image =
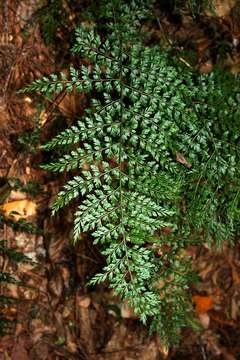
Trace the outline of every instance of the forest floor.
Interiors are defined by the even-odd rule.
[[[3,31],[0,38],[0,201],[4,219],[0,239],[6,240],[9,247],[16,247],[34,260],[35,264],[20,264],[16,267],[1,259],[1,271],[12,271],[28,286],[19,286],[12,284],[1,284],[1,293],[22,300],[1,309],[5,317],[15,322],[10,331],[0,338],[0,360],[43,360],[64,359],[123,360],[192,359],[197,360],[224,359],[229,360],[240,359],[240,243],[232,247],[224,243],[221,249],[209,248],[206,243],[201,247],[189,247],[188,251],[193,259],[193,267],[201,280],[192,287],[192,298],[201,330],[197,331],[185,329],[179,345],[169,350],[164,348],[156,335],[149,337],[146,330],[126,305],[121,303],[107,287],[88,288],[84,284],[103,266],[103,260],[97,249],[92,246],[91,241],[87,236],[75,247],[70,242],[70,232],[72,220],[72,209],[68,208],[58,216],[51,217],[51,205],[64,180],[40,169],[40,165],[49,159],[39,147],[61,127],[83,109],[87,101],[84,95],[62,95],[55,100],[55,106],[40,107],[34,97],[19,94],[15,91],[37,78],[61,68],[61,59],[51,47],[45,45],[37,22],[28,20],[34,15],[36,1],[30,0],[23,1],[9,0],[1,16]],[[153,31],[155,40],[172,47],[182,55],[178,58],[189,67],[195,66],[203,73],[210,72],[216,62],[235,74],[240,72],[240,8],[234,0],[216,1],[216,14],[206,13],[196,19],[186,13],[181,14],[181,21],[166,10],[157,9],[157,25]],[[8,220],[14,210],[13,220],[18,222],[20,217],[33,224],[40,230],[35,233],[16,230]],[[195,49],[194,60],[186,54]],[[58,118],[68,118],[57,125]],[[23,36],[21,30],[30,24]],[[64,47],[60,56],[64,57],[65,51]]]

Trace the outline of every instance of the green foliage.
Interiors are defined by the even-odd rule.
[[[160,2],[160,6],[163,5],[167,6],[170,9],[176,14],[179,13],[181,9],[188,9],[191,13],[194,16],[198,15],[204,10],[209,9],[207,10],[212,10],[214,13],[214,2],[211,0],[162,0]]]
[[[33,118],[31,119],[32,127],[33,127],[31,130],[25,131],[21,133],[20,134],[17,139],[17,141],[20,146],[22,152],[31,153],[36,153],[38,145],[39,145],[41,133],[41,126],[39,118],[39,116],[43,108],[43,106],[40,102],[36,107],[37,107],[37,111]]]
[[[38,3],[38,9],[33,15],[31,19],[30,23],[37,22],[39,26],[44,42],[54,50],[56,54],[61,54],[65,46],[67,51],[71,43],[72,36],[74,31],[75,25],[81,18],[86,16],[90,17],[89,11],[92,15],[92,9],[94,9],[98,6],[97,2],[92,2],[87,0],[83,0],[79,2],[79,0],[40,0]]]
[[[53,43],[56,38],[56,34],[59,28],[64,26],[64,22],[66,19],[66,15],[67,17],[66,11],[63,5],[63,1],[61,0],[47,0],[47,1],[38,11],[37,15],[37,19],[40,25],[40,28],[42,32],[44,41],[48,44],[49,44]]]
[[[9,248],[7,245],[6,241],[2,240],[0,242],[0,256],[7,256],[9,260],[15,263],[32,263],[32,261],[27,256],[20,252],[19,252],[14,248],[13,247]],[[5,278],[4,277],[4,275],[0,274],[1,279]]]
[[[3,221],[6,225],[10,226],[14,231],[26,232],[27,233],[42,235],[43,233],[42,229],[35,225],[31,222],[27,221],[24,219],[14,220],[10,218],[4,218],[0,213],[0,223]]]
[[[2,336],[6,335],[7,331],[10,330],[11,326],[12,326],[12,321],[9,320],[5,318],[2,318],[0,314],[0,336]],[[0,298],[1,300],[1,296]]]
[[[158,47],[147,47],[143,45],[140,27],[143,16],[147,16],[146,1],[132,1],[128,4],[123,1],[111,1],[104,9],[104,18],[108,25],[100,35],[95,27],[80,26],[76,31],[76,41],[72,51],[86,61],[77,69],[71,67],[69,79],[62,73],[34,81],[23,91],[38,91],[49,96],[65,89],[70,92],[75,88],[90,94],[92,104],[83,117],[44,146],[47,151],[60,147],[66,151],[65,155],[43,168],[58,172],[72,171],[72,176],[60,192],[53,206],[53,214],[77,197],[80,203],[76,211],[73,233],[76,242],[83,232],[91,232],[95,244],[99,244],[107,261],[102,273],[96,275],[89,283],[94,284],[107,280],[111,288],[132,306],[143,322],[148,324],[153,332],[157,330],[165,343],[176,341],[180,328],[189,324],[188,317],[191,309],[188,299],[188,284],[192,280],[191,263],[184,250],[187,244],[208,240],[220,242],[227,239],[233,239],[239,228],[239,82],[230,76],[224,77],[217,71],[209,75],[198,76],[171,59]],[[90,65],[85,65],[87,58]]]
[[[2,265],[6,260],[10,264],[15,265],[23,263],[33,264],[34,263],[31,259],[21,252],[19,252],[15,247],[9,247],[6,240],[0,240],[0,259]],[[13,271],[9,272],[1,269],[0,272],[0,284],[13,284],[18,286],[22,286],[26,287],[26,284],[20,280],[17,279]],[[28,231],[33,232],[34,228],[32,224],[31,231],[29,223],[21,222],[22,221],[15,222],[12,220],[5,219],[1,214],[0,217],[0,227],[2,228],[4,223],[10,226],[15,230]],[[9,332],[14,322],[9,320],[5,318],[4,314],[0,312],[0,336],[4,335]],[[1,294],[0,297],[0,310],[2,311],[7,306],[11,304],[15,304],[20,301],[19,299],[14,297],[8,296]]]
[[[21,192],[29,194],[33,198],[37,196],[41,190],[41,187],[39,183],[35,181],[30,180],[25,184],[22,183],[20,179],[16,178],[11,178],[12,187],[13,189],[21,191]]]
[[[17,264],[20,263],[28,263],[32,264],[33,262],[27,256],[20,252],[16,249],[8,246],[6,241],[0,240],[0,259],[8,259],[8,262]],[[13,285],[24,286],[26,285],[20,280],[16,279],[13,272],[9,272],[0,270],[0,283],[15,284]],[[14,322],[9,320],[5,318],[3,314],[0,313],[0,336],[5,335],[11,328]],[[10,304],[14,304],[19,301],[19,299],[7,296],[0,294],[0,308],[3,309]]]
[[[211,0],[187,0],[187,5],[190,10],[191,11],[193,15],[199,14],[204,10],[209,9],[213,11],[214,9],[213,5],[213,1]]]

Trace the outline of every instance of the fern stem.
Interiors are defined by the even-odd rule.
[[[124,97],[123,88],[123,45],[121,29],[120,28],[120,32],[118,28],[119,42],[119,48],[120,46],[119,53],[120,75],[119,74],[120,82],[120,124],[119,145],[119,154],[118,163],[121,164],[122,152],[123,145],[122,141],[123,129],[123,123],[124,119],[123,116],[124,112],[123,95]],[[119,178],[120,200],[120,209],[122,228],[123,232],[122,241],[124,245],[125,250],[125,254],[124,258],[126,255],[127,263],[129,264],[128,249],[127,247],[126,240],[124,222],[123,203],[124,205],[123,196],[122,170],[121,172],[120,170]],[[128,272],[129,272],[132,283],[133,285],[133,278],[131,270],[129,265],[128,264]],[[116,26],[117,22],[116,19],[114,5],[113,7],[114,21]]]

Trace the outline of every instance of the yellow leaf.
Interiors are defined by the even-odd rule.
[[[41,127],[42,126],[44,126],[48,119],[48,115],[46,111],[44,110],[42,110],[39,117]]]
[[[10,217],[17,221],[21,218],[25,219],[32,216],[36,215],[36,211],[37,205],[33,201],[26,199],[22,200],[18,200],[6,203],[2,205],[2,209],[5,216]]]

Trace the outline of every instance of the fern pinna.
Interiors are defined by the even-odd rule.
[[[75,88],[80,92],[88,92],[91,96],[91,106],[73,126],[59,134],[43,147],[47,150],[62,147],[67,153],[43,168],[58,172],[78,170],[78,174],[65,184],[53,206],[53,214],[77,197],[81,200],[75,214],[73,234],[75,241],[79,239],[82,232],[91,232],[95,244],[100,244],[107,261],[102,273],[97,275],[91,280],[92,284],[107,280],[111,288],[132,306],[143,322],[147,322],[152,330],[157,330],[163,341],[175,341],[180,328],[188,323],[189,316],[188,285],[191,276],[189,259],[184,249],[187,243],[201,239],[221,239],[232,236],[238,227],[237,208],[239,203],[237,179],[239,172],[236,167],[239,157],[237,145],[237,106],[239,99],[236,88],[232,94],[226,92],[218,78],[218,73],[199,77],[169,59],[158,46],[145,47],[140,30],[141,19],[146,14],[144,1],[112,1],[104,7],[104,18],[106,25],[99,36],[94,25],[82,25],[76,31],[76,41],[72,51],[85,60],[79,69],[70,68],[70,79],[63,73],[51,75],[35,81],[25,91],[39,91],[47,95],[59,93],[65,89],[70,92]],[[223,209],[226,203],[231,205],[225,213]],[[235,111],[229,112],[234,105]]]

